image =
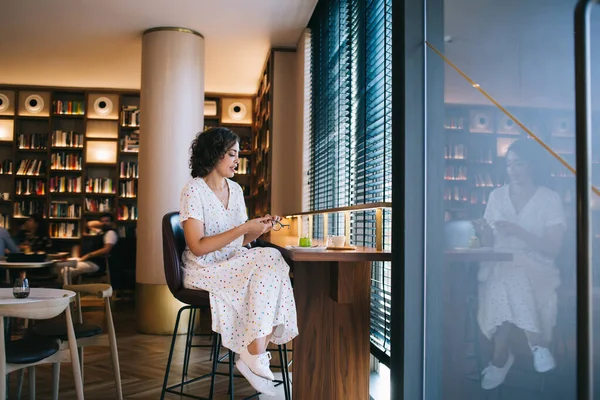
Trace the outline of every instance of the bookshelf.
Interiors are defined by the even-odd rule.
[[[15,234],[30,213],[38,212],[47,217],[51,236],[57,248],[66,250],[77,244],[81,244],[87,235],[86,221],[98,218],[102,212],[113,213],[120,237],[134,237],[138,217],[137,198],[139,173],[138,160],[140,125],[140,91],[102,89],[64,88],[0,85],[0,225]],[[210,105],[205,120],[205,126],[225,126],[241,136],[240,173],[234,178],[244,189],[248,209],[252,211],[251,178],[254,153],[252,149],[254,96],[206,93],[206,102]]]
[[[113,212],[120,236],[133,235],[137,218],[137,205],[135,201],[137,190],[137,150],[139,146],[139,92],[112,90],[101,91],[73,88],[0,86],[0,189],[0,225],[16,234],[27,216],[35,212],[43,214],[48,220],[50,236],[58,250],[66,250],[82,242],[87,234],[86,222],[99,216],[103,212]],[[128,166],[129,175],[120,176],[122,163]],[[129,208],[125,219],[120,211],[123,207]],[[125,189],[127,196],[120,197]]]
[[[270,50],[261,77],[255,103],[255,118],[252,142],[252,150],[254,154],[254,162],[252,166],[252,194],[254,201],[254,207],[252,212],[252,216],[262,216],[271,212],[271,174],[272,154],[271,150],[273,123],[272,122],[272,108],[271,110],[273,89],[272,87],[274,50]]]

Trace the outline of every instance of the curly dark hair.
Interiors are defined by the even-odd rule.
[[[239,136],[227,128],[221,127],[214,127],[202,132],[198,133],[192,143],[190,149],[191,156],[189,162],[192,177],[205,177],[213,170],[219,161],[232,146],[239,141]]]
[[[545,150],[537,143],[532,139],[518,139],[511,144],[506,152],[513,152],[522,160],[526,163],[529,169],[533,183],[536,185],[546,186],[550,175],[549,170],[550,168],[548,156]]]

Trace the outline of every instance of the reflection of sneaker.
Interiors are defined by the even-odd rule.
[[[253,388],[259,392],[268,396],[274,396],[276,393],[275,388],[272,382],[253,373],[243,360],[240,357],[236,362],[236,366],[242,375],[246,378]]]
[[[255,355],[250,354],[246,348],[241,351],[240,355],[240,359],[248,366],[253,373],[259,376],[269,380],[274,380],[274,375],[270,369],[270,365],[271,353],[267,352],[261,354]]]
[[[503,383],[508,372],[514,362],[514,356],[509,351],[509,355],[506,364],[502,367],[496,367],[490,363],[482,372],[483,377],[481,383],[482,388],[487,390],[495,388]]]
[[[536,371],[542,373],[547,372],[555,368],[555,362],[553,357],[551,353],[547,348],[538,346],[534,346],[532,349],[534,367]]]

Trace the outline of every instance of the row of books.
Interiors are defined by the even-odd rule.
[[[79,223],[70,223],[62,222],[60,223],[50,223],[49,226],[50,238],[80,238],[79,229]]]
[[[84,101],[74,101],[54,100],[53,103],[53,111],[55,114],[66,115],[84,115]]]
[[[137,220],[138,218],[138,209],[136,205],[120,205],[118,211],[118,219],[121,220]]]
[[[137,196],[137,182],[135,181],[122,181],[124,182],[120,182],[120,197],[129,198],[136,198]]]
[[[0,165],[0,174],[13,174],[13,161],[11,160],[3,160],[1,164]]]
[[[136,130],[126,135],[120,139],[120,150],[123,152],[127,152],[138,153],[139,151],[139,130]]]
[[[42,175],[46,173],[46,165],[44,160],[29,159],[25,160],[22,160],[17,171],[17,175],[29,175],[31,176]]]
[[[52,147],[61,147],[82,148],[84,140],[84,135],[73,131],[69,131],[55,130],[52,134]]]
[[[81,216],[82,208],[80,204],[70,204],[65,201],[57,202],[59,201],[53,201],[50,205],[50,209],[49,214],[50,218],[80,218]]]
[[[51,156],[51,170],[62,170],[77,171],[82,170],[82,156],[79,154],[61,152],[57,153],[53,153]]]
[[[140,124],[140,111],[137,106],[130,105],[128,106],[122,106],[121,113],[121,122],[122,126],[127,127],[138,127]]]
[[[49,184],[50,192],[53,193],[81,193],[82,189],[82,178],[80,177],[54,176],[50,178]]]
[[[46,216],[45,212],[44,203],[39,201],[31,200],[23,200],[17,201],[13,204],[14,217],[27,217],[34,214],[40,214]]]
[[[136,162],[127,162],[123,161],[121,162],[120,163],[120,175],[119,173],[120,178],[125,178],[123,179],[132,178],[139,178],[139,170],[138,163]]]
[[[86,193],[109,194],[115,194],[115,189],[113,179],[109,178],[88,178],[86,184]]]
[[[113,200],[109,198],[105,198],[101,199],[95,198],[94,199],[86,198],[85,201],[85,210],[88,212],[112,212],[114,205]]]
[[[15,195],[46,195],[46,185],[44,180],[36,179],[17,179],[15,182]]]
[[[239,158],[239,162],[237,172],[239,174],[246,174],[250,173],[250,163],[248,158]]]
[[[38,150],[47,149],[48,143],[48,135],[44,133],[30,133],[26,134],[20,134],[17,142],[18,148],[23,150],[30,149],[34,149]]]

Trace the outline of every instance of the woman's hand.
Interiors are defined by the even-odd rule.
[[[513,223],[506,221],[498,221],[494,223],[494,227],[497,229],[500,234],[507,236],[520,236],[523,231],[523,229],[519,226]]]
[[[266,217],[256,218],[248,221],[244,224],[248,234],[257,237],[265,233],[270,229],[271,225],[270,221],[271,217],[264,216]]]
[[[274,226],[277,223],[281,220],[281,217],[279,216],[272,216],[268,214],[263,218],[269,218],[266,231],[263,233],[269,232]]]
[[[492,229],[487,220],[481,218],[476,220],[472,221],[472,224],[476,234],[481,236],[481,235],[491,231]]]

